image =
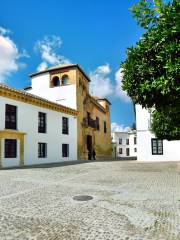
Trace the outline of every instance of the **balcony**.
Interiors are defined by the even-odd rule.
[[[91,127],[92,128],[97,129],[97,125],[96,120],[94,120],[91,118],[86,117],[86,118],[83,119],[83,125],[87,127]]]

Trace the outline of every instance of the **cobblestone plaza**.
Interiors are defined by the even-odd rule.
[[[115,161],[109,162],[89,162],[81,164],[63,166],[41,167],[22,169],[0,170],[0,239],[3,240],[65,240],[152,240],[176,240],[180,239],[180,163],[138,163],[134,161],[125,162]],[[77,201],[74,197],[79,195],[84,195],[93,196],[87,201]]]

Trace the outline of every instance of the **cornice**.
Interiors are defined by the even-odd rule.
[[[74,116],[77,116],[78,114],[79,113],[75,110],[64,106],[47,100],[47,99],[42,98],[32,94],[25,92],[26,91],[17,90],[13,88],[11,88],[6,85],[0,84],[0,96],[8,98],[25,103],[48,109],[55,111],[60,112]]]

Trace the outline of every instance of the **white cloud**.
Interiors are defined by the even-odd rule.
[[[10,31],[1,27],[0,28],[0,82],[4,82],[8,76],[9,77],[13,72],[16,72],[20,67],[25,66],[24,63],[20,63],[19,64],[18,59],[22,57],[27,57],[27,54],[24,50],[21,54],[18,49],[18,48],[12,39],[8,36],[7,35]]]
[[[110,78],[109,75],[111,71],[109,64],[104,64],[106,65],[102,65],[96,68],[96,70],[90,72],[90,77],[91,81],[90,90],[91,94],[97,96],[101,97],[105,97],[110,95],[113,94],[114,88]]]
[[[41,62],[37,68],[38,73],[40,71],[41,71],[45,70],[48,66],[46,62]]]
[[[105,75],[110,73],[111,71],[109,64],[104,64],[106,65],[102,65],[97,68],[96,72],[100,74],[104,74]]]
[[[103,65],[98,66],[95,70],[90,72],[90,77],[91,81],[90,90],[92,95],[95,95],[101,97],[114,96],[112,97],[120,98],[122,101],[127,102],[131,102],[131,100],[129,96],[127,94],[122,88],[122,84],[123,74],[120,68],[116,73],[115,71],[115,84],[111,81],[110,76],[111,70],[109,65],[108,63]]]
[[[45,36],[43,40],[40,40],[36,42],[35,46],[35,50],[40,51],[42,61],[37,68],[37,71],[41,71],[46,69],[49,65],[65,64],[69,64],[71,63],[69,59],[63,56],[56,53],[57,49],[61,47],[62,43],[62,42],[61,38],[57,36],[52,35],[50,36]]]
[[[5,35],[11,32],[10,31],[9,29],[6,29],[0,26],[0,35]]]
[[[131,130],[131,128],[129,127],[125,127],[124,125],[120,125],[114,122],[112,123],[111,124],[111,132],[127,132]]]
[[[131,102],[131,98],[127,95],[127,92],[122,89],[122,82],[123,76],[122,69],[119,69],[115,74],[115,79],[116,83],[115,90],[115,95],[121,99],[122,100],[126,102]]]

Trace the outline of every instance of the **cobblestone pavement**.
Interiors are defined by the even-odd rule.
[[[145,240],[180,240],[180,168],[178,163],[145,163],[112,161],[110,162],[94,162],[75,165],[54,167],[50,168],[37,168],[6,170],[0,170],[0,240],[47,240]],[[92,200],[83,202],[72,200],[75,195],[88,195],[93,196]]]

